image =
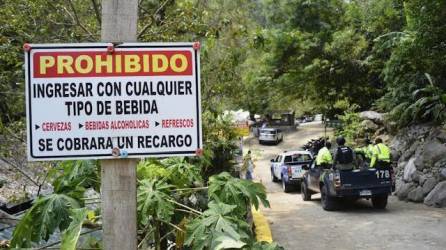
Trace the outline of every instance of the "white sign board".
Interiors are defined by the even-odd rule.
[[[199,43],[169,43],[165,44],[139,43],[126,43],[115,46],[105,43],[91,44],[35,44],[25,45],[27,130],[28,138],[28,160],[53,160],[91,158],[95,159],[132,157],[137,158],[152,156],[178,156],[195,155],[202,147],[200,108],[200,80]]]

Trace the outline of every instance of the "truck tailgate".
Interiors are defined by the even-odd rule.
[[[384,187],[391,187],[392,183],[391,174],[392,176],[391,169],[369,169],[365,170],[341,171],[340,173],[340,177],[342,185],[342,189],[368,189]]]

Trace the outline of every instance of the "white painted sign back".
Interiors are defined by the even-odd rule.
[[[25,47],[28,160],[97,159],[133,157],[131,158],[193,155],[201,151],[202,145],[200,94],[200,82],[199,43],[171,43],[163,44],[141,43],[127,43],[116,46],[105,43],[91,44],[30,44]]]

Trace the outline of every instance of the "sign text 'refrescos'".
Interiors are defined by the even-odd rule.
[[[46,45],[32,44],[29,51],[25,51],[26,65],[26,80],[28,140],[28,159],[36,160],[160,156],[183,155],[194,155],[201,147],[200,91],[199,78],[199,53],[191,43],[171,43],[169,44],[122,44],[109,51],[109,44],[60,44]]]

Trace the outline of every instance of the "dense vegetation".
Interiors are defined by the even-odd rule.
[[[414,122],[437,121],[444,121],[445,101],[445,39],[446,23],[444,19],[446,12],[446,2],[439,0],[430,1],[402,0],[349,1],[336,0],[324,1],[279,1],[269,0],[264,2],[262,29],[254,33],[257,48],[244,63],[258,65],[244,75],[245,84],[252,89],[261,88],[260,92],[269,90],[272,95],[266,102],[270,102],[269,106],[294,104],[310,111],[317,111],[325,113],[331,117],[349,109],[364,110],[372,107],[391,114],[391,118],[401,126]]]
[[[249,205],[267,204],[264,191],[260,185],[238,180],[231,177],[236,134],[230,127],[229,121],[220,115],[223,110],[241,108],[263,114],[275,109],[293,109],[300,113],[323,113],[331,118],[341,114],[346,121],[358,122],[354,112],[371,108],[388,113],[388,119],[398,127],[421,122],[445,123],[446,116],[446,0],[236,0],[141,0],[139,7],[138,39],[143,42],[160,41],[201,41],[203,121],[206,148],[202,158],[167,159],[162,161],[142,161],[138,167],[138,191],[139,243],[144,247],[152,245],[158,248],[165,246],[167,239],[194,249],[215,249],[226,247],[256,249],[267,248],[252,241],[252,235],[244,221]],[[0,8],[0,157],[20,169],[26,169],[27,164],[24,158],[24,110],[23,43],[87,42],[100,40],[100,0],[1,0]],[[37,185],[47,182],[54,186],[54,195],[39,197],[16,229],[12,246],[29,246],[47,238],[55,231],[62,231],[62,245],[75,246],[83,223],[97,231],[98,210],[93,213],[85,208],[84,192],[86,188],[99,189],[98,167],[96,162],[63,162],[50,165],[41,165],[41,178],[31,181]],[[87,246],[94,247],[101,243],[89,240]]]
[[[226,172],[211,176],[207,184],[203,179],[201,168],[209,160],[205,157],[193,165],[188,158],[168,158],[161,161],[153,160],[141,161],[137,167],[138,189],[137,199],[138,221],[138,247],[142,249],[167,249],[169,242],[175,242],[177,249],[272,249],[280,249],[276,244],[256,243],[250,227],[245,219],[252,205],[258,208],[260,203],[269,207],[264,188],[262,184],[236,178]],[[93,161],[67,161],[52,170],[54,175],[53,182],[54,194],[38,198],[23,217],[14,232],[10,247],[27,248],[35,246],[43,240],[47,242],[51,235],[59,230],[61,234],[61,245],[62,249],[89,248],[101,248],[101,242],[94,236],[77,243],[83,226],[88,229],[81,233],[90,233],[100,230],[101,226],[98,222],[100,215],[100,209],[93,210],[85,206],[98,202],[99,198],[85,198],[84,193],[89,187],[99,192],[99,165]],[[51,243],[44,247],[49,247],[56,243]]]

